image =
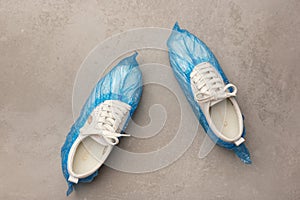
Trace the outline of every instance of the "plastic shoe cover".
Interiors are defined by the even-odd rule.
[[[224,141],[217,137],[213,132],[209,126],[207,120],[202,111],[197,101],[194,100],[194,95],[192,91],[190,77],[191,72],[193,71],[194,67],[203,62],[207,62],[214,66],[221,76],[225,84],[230,84],[227,78],[214,55],[208,47],[198,38],[186,30],[180,28],[177,22],[173,28],[173,30],[167,42],[167,44],[169,51],[169,57],[172,68],[176,78],[185,94],[185,95],[193,110],[200,123],[213,142],[221,146],[234,151],[236,154],[244,163],[249,164],[251,163],[250,154],[244,143],[237,146],[233,143]],[[242,137],[246,136],[245,126],[243,129]],[[232,92],[232,88],[229,88],[229,91]]]
[[[67,196],[73,191],[73,183],[68,181],[69,175],[67,167],[68,155],[72,146],[72,145],[77,138],[79,134],[79,130],[83,127],[91,113],[98,105],[107,100],[118,100],[128,104],[131,106],[130,115],[131,117],[137,107],[141,97],[142,91],[142,75],[137,63],[136,59],[137,53],[122,60],[106,75],[97,83],[84,105],[82,109],[79,117],[76,121],[72,126],[70,131],[67,136],[64,144],[61,149],[61,161],[62,169],[64,176],[67,181],[68,185]],[[90,182],[98,175],[98,170],[90,176],[79,180],[79,182]]]

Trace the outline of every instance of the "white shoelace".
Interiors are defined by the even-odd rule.
[[[119,101],[113,100],[109,100],[104,102],[93,111],[91,115],[92,119],[91,123],[89,124],[87,128],[83,128],[79,133],[83,136],[101,136],[105,141],[106,142],[111,145],[115,145],[119,143],[119,141],[118,137],[122,137],[123,136],[127,137],[131,135],[125,134],[121,134],[116,131],[123,122],[125,115],[128,114],[131,108],[128,104]]]
[[[218,100],[234,96],[236,96],[237,91],[237,87],[234,85],[230,83],[226,85],[223,82],[223,81],[218,75],[216,71],[213,67],[213,66],[208,63],[204,63],[206,64],[201,64],[198,68],[191,73],[191,79],[195,85],[197,89],[197,91],[195,95],[196,98],[199,103],[204,103],[213,100]],[[226,90],[230,88],[234,88],[232,92],[229,92]]]

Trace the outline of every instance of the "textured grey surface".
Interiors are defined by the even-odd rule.
[[[300,199],[300,139],[299,135],[300,103],[300,67],[300,19],[299,15],[300,5],[299,0],[258,0],[246,1],[242,0],[226,1],[216,0],[208,1],[161,1],[157,0],[143,1],[68,1],[8,1],[0,0],[0,64],[1,68],[0,129],[0,199],[65,199],[66,184],[61,172],[60,163],[60,148],[73,121],[71,103],[72,88],[78,68],[90,50],[100,42],[112,35],[132,28],[153,26],[158,27],[171,28],[175,21],[204,40],[217,56],[227,75],[239,88],[238,100],[246,118],[247,144],[252,154],[253,164],[245,167],[231,152],[217,147],[203,161],[196,158],[204,133],[200,130],[192,145],[182,157],[170,166],[155,172],[144,174],[127,174],[105,167],[100,170],[100,174],[93,183],[79,185],[69,199],[257,199],[282,199],[293,200]],[[137,145],[133,149],[140,152],[154,150],[166,144],[173,136],[172,128],[178,123],[176,115],[177,102],[158,98],[158,94],[165,92],[173,100],[172,94],[162,88],[146,86],[139,111],[135,117],[138,123],[146,124],[149,119],[144,115],[152,103],[167,104],[166,109],[170,114],[166,126],[159,134],[150,140],[131,142],[127,139],[124,143],[125,147]],[[167,62],[167,55],[161,58]],[[148,60],[153,58],[142,58]]]

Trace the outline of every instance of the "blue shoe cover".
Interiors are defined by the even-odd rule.
[[[249,164],[251,163],[250,154],[244,143],[238,146],[232,143],[226,142],[217,137],[210,128],[206,119],[201,109],[198,104],[194,99],[194,96],[190,84],[190,74],[196,65],[203,62],[208,62],[215,67],[220,74],[225,84],[228,84],[229,82],[227,78],[214,55],[208,47],[197,37],[186,30],[180,28],[177,22],[173,28],[173,30],[167,42],[167,44],[169,51],[169,57],[172,69],[179,84],[184,92],[186,97],[192,108],[195,114],[205,131],[214,142],[223,147],[234,151],[235,153],[244,163]],[[244,128],[242,136],[243,138],[246,134],[245,127]]]
[[[122,60],[106,75],[97,83],[84,105],[82,109],[79,117],[76,121],[72,126],[70,131],[67,136],[64,144],[61,149],[61,162],[63,174],[68,184],[67,196],[73,191],[73,183],[68,181],[69,176],[67,166],[68,155],[72,145],[78,136],[80,128],[84,125],[88,118],[91,113],[98,105],[106,100],[119,100],[130,105],[131,107],[130,115],[131,117],[137,107],[141,97],[142,91],[142,75],[137,63],[136,59],[137,53]],[[97,176],[98,172],[98,171],[89,176],[85,178],[79,180],[79,182],[90,182]]]

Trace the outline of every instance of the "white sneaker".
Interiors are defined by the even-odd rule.
[[[221,76],[215,68],[208,62],[204,62],[197,65],[190,74],[191,86],[194,98],[198,103],[202,111],[205,116],[210,128],[217,137],[226,142],[233,143],[238,146],[246,140],[242,136],[244,127],[243,126],[243,118],[238,104],[235,98],[237,91],[237,87],[230,83],[225,85]]]
[[[78,183],[78,180],[89,176],[99,169],[100,167],[105,161],[115,145],[119,143],[118,137],[130,136],[126,134],[121,134],[122,130],[124,130],[127,121],[128,121],[130,114],[131,106],[125,103],[118,100],[106,100],[95,108],[89,117],[87,121],[84,126],[80,130],[80,134],[74,142],[70,150],[68,157],[68,163],[67,167],[69,175],[68,181],[75,183]]]

